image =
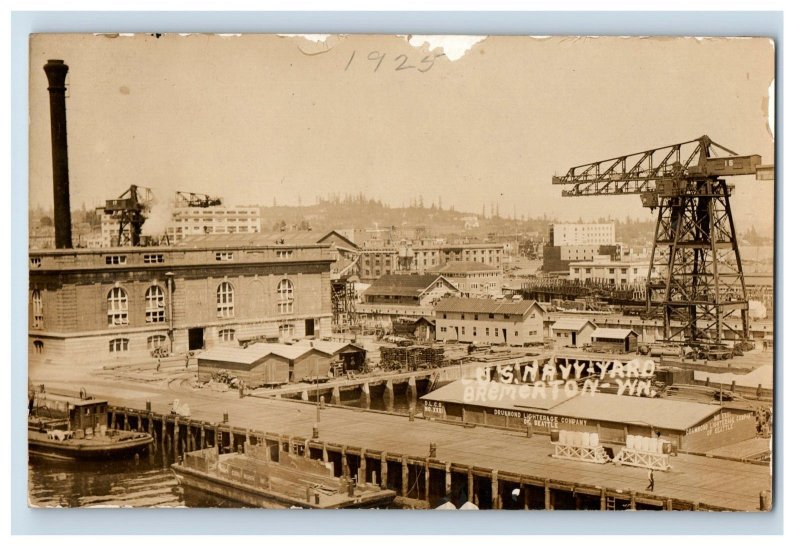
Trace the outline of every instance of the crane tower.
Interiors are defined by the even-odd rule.
[[[658,211],[646,287],[647,307],[658,305],[663,308],[663,339],[668,340],[682,339],[693,345],[720,345],[729,331],[735,341],[747,341],[749,337],[748,299],[730,203],[732,187],[723,177],[754,175],[760,180],[773,180],[773,166],[762,166],[760,155],[739,155],[704,136],[694,140],[569,168],[565,175],[553,177],[552,184],[570,186],[561,193],[566,197],[640,194],[643,206]],[[741,320],[741,328],[737,329],[734,322]]]

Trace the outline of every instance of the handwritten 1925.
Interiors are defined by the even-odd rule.
[[[360,64],[371,67],[374,65],[373,72],[377,72],[383,66],[385,70],[403,71],[404,70],[415,70],[422,73],[427,72],[433,68],[436,58],[445,55],[442,53],[426,55],[414,64],[415,60],[410,60],[408,56],[404,54],[397,55],[392,59],[387,52],[375,51],[370,52],[365,56],[359,53],[354,49],[344,69],[346,71],[350,69],[352,64],[354,68]]]

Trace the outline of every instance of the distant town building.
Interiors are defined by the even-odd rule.
[[[450,262],[473,262],[498,266],[501,264],[503,253],[503,243],[467,243],[469,244],[451,245],[445,245],[440,248],[441,256],[440,263],[446,264]]]
[[[615,245],[615,224],[611,223],[601,224],[597,223],[587,224],[580,223],[578,224],[554,224],[550,225],[550,243],[554,246],[600,245]]]
[[[599,256],[607,256],[611,259],[620,259],[620,249],[615,240],[615,224],[610,224],[550,224],[549,229],[549,237],[548,244],[543,247],[543,272],[548,273],[569,271],[569,263],[575,261],[583,261],[592,260]]]
[[[239,206],[229,207],[223,206],[193,207],[184,206],[172,208],[171,219],[166,231],[171,243],[179,242],[189,235],[214,234],[226,234],[257,233],[261,231],[261,221],[259,207],[255,206]]]
[[[398,257],[399,251],[395,248],[365,248],[360,252],[359,271],[359,276],[362,281],[368,281],[377,279],[384,275],[395,274],[398,270]]]
[[[569,264],[570,280],[590,281],[607,284],[612,286],[621,287],[642,284],[647,280],[649,268],[649,261],[615,261],[598,256],[592,261],[576,261]]]
[[[513,302],[471,298],[448,298],[440,301],[436,308],[436,341],[456,341],[523,346],[544,342],[544,310],[536,301],[526,300]]]
[[[483,297],[503,294],[501,289],[503,276],[501,271],[497,267],[475,262],[450,262],[439,268],[438,273],[449,280],[465,295],[469,297]]]

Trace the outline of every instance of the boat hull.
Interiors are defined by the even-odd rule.
[[[309,502],[275,492],[265,490],[229,480],[217,475],[208,474],[176,463],[171,466],[179,485],[185,488],[190,488],[231,500],[250,507],[267,508],[365,508],[373,508],[385,506],[391,503],[395,496],[395,492],[388,490],[370,493],[367,497],[356,496],[348,498],[339,502],[322,506],[314,504],[313,499]]]
[[[143,433],[130,438],[116,441],[108,441],[104,439],[88,440],[67,440],[63,441],[48,439],[46,435],[33,431],[29,431],[29,454],[52,459],[65,460],[98,460],[127,457],[146,449],[153,441],[151,436]]]

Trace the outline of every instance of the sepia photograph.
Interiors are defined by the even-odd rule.
[[[775,42],[765,37],[436,36],[373,34],[43,34],[29,35],[28,329],[28,504],[31,508],[150,507],[314,509],[766,512],[773,506],[775,162]]]

